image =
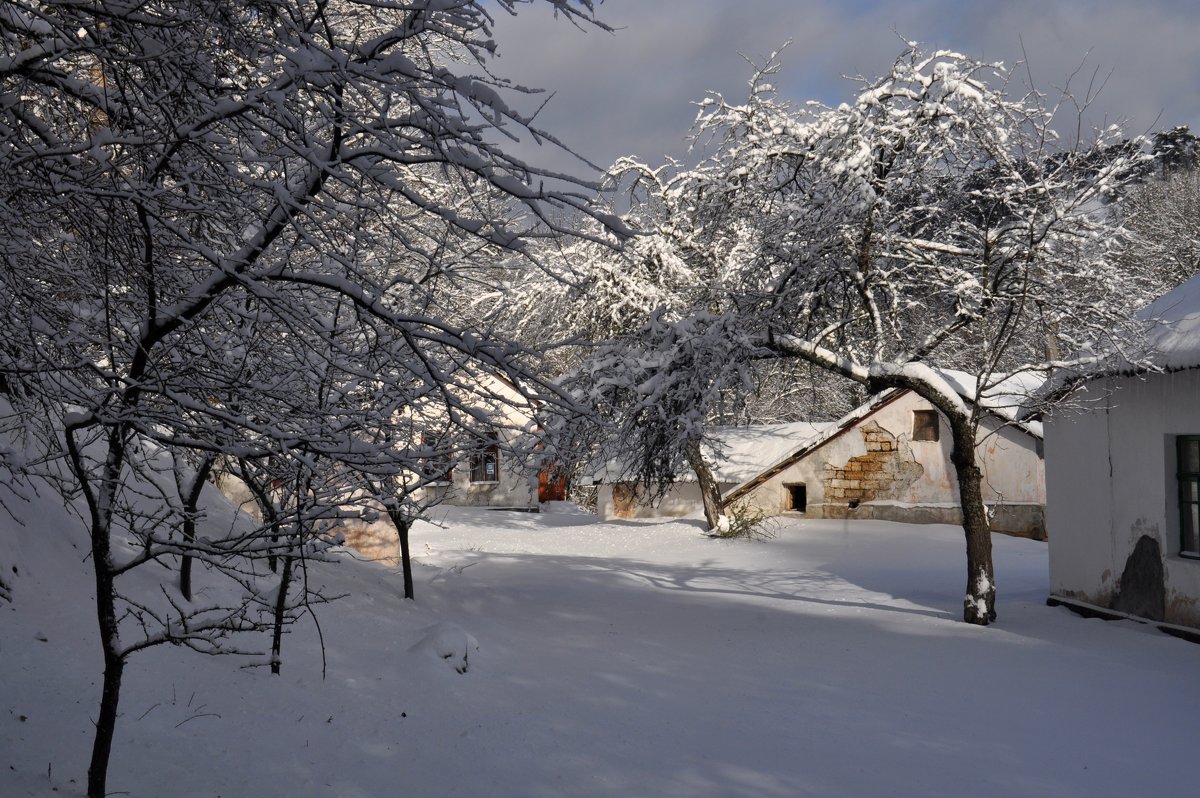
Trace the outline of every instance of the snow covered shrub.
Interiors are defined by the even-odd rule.
[[[598,509],[598,490],[596,485],[579,485],[571,484],[569,488],[568,499],[576,504],[582,511],[593,513],[597,513]]]
[[[740,501],[728,505],[719,519],[717,526],[708,533],[711,537],[726,539],[769,540],[778,535],[778,523],[776,519],[768,515],[759,507]]]

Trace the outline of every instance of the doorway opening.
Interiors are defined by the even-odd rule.
[[[807,504],[806,485],[802,483],[796,484],[785,484],[784,486],[786,493],[786,510],[796,512],[806,512]]]

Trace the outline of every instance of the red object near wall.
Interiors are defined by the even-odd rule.
[[[567,481],[566,476],[554,465],[543,465],[538,475],[538,499],[539,503],[551,501],[566,501]]]

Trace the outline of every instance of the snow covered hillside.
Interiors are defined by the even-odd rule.
[[[1004,796],[1192,795],[1199,647],[1133,624],[1085,620],[1046,605],[1046,544],[997,535],[995,543],[1000,592],[999,625],[987,629],[961,623],[963,532],[952,527],[820,521],[788,522],[769,543],[731,543],[704,538],[695,522],[601,524],[570,510],[539,515],[447,508],[442,526],[419,524],[412,536],[417,559],[417,602],[404,602],[396,569],[350,557],[314,570],[342,600],[316,608],[325,647],[325,679],[317,627],[305,619],[284,642],[282,675],[167,646],[136,654],[128,666],[108,789],[136,798],[236,796]],[[46,496],[26,508],[24,528],[0,518],[0,546],[7,567],[18,563],[11,602],[0,603],[0,796],[82,795],[101,668],[84,546],[62,530],[72,522]]]

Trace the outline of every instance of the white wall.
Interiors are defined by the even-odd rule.
[[[492,482],[470,482],[470,460],[455,465],[451,472],[452,484],[430,486],[426,489],[438,502],[459,506],[485,506],[511,508],[534,508],[538,506],[537,497],[536,472],[512,461],[511,456],[502,447],[499,454],[499,480]]]
[[[493,482],[472,482],[469,455],[453,465],[450,484],[435,485],[425,488],[435,501],[460,506],[483,506],[532,509],[538,507],[536,467],[515,461],[502,444],[499,455],[499,478]],[[477,411],[491,415],[503,429],[495,430],[502,440],[510,442],[530,424],[531,412],[528,401],[504,380],[485,374],[474,376],[478,393],[465,399],[474,405]]]
[[[1046,425],[1046,472],[1051,594],[1108,607],[1136,540],[1146,534],[1158,540],[1164,560],[1167,622],[1200,627],[1200,561],[1180,557],[1175,459],[1175,435],[1200,434],[1200,369],[1142,378],[1120,378],[1094,384],[1077,395],[1085,404],[1084,412],[1060,410]]]
[[[654,504],[640,502],[629,510],[618,515],[613,494],[614,485],[610,483],[603,483],[598,486],[597,497],[597,513],[600,520],[611,520],[615,518],[657,518],[680,517],[696,512],[703,513],[703,505],[698,482],[675,482],[661,500]],[[734,486],[730,483],[719,483],[722,494]]]
[[[889,518],[922,522],[961,523],[956,478],[949,458],[952,444],[948,424],[939,414],[940,432],[938,441],[912,441],[913,411],[933,409],[930,404],[909,391],[796,462],[758,487],[746,499],[770,515],[786,511],[788,483],[805,483],[810,517],[824,517],[849,513],[853,517]],[[981,429],[978,450],[984,475],[984,498],[986,503],[1007,505],[1010,511],[1027,507],[1029,519],[1040,527],[1041,508],[1045,494],[1044,473],[1035,438],[1019,430],[988,422]],[[888,499],[862,502],[857,510],[847,511],[845,500],[825,496],[826,465],[842,467],[851,459],[865,455],[867,450],[861,428],[873,421],[892,435],[921,466],[921,474],[908,485],[899,484],[896,495]],[[998,515],[995,528],[1035,535],[1038,529],[1008,528]],[[1011,526],[1025,526],[1023,522],[1013,519]]]

